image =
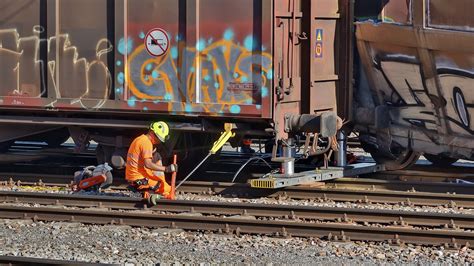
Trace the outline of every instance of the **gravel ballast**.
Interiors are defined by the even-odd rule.
[[[17,256],[88,262],[145,264],[158,263],[252,263],[264,264],[354,263],[358,264],[369,263],[474,263],[474,251],[466,248],[459,250],[445,250],[441,247],[437,248],[408,245],[404,247],[391,246],[383,243],[329,242],[317,239],[283,238],[276,238],[261,236],[241,236],[187,232],[179,230],[136,228],[125,226],[97,226],[74,223],[47,223],[24,220],[0,220],[0,256]]]
[[[328,263],[332,264],[413,263],[419,264],[446,263],[474,263],[474,251],[465,247],[460,250],[446,250],[441,247],[423,247],[411,245],[399,247],[381,243],[339,242],[330,242],[317,239],[283,238],[275,238],[263,236],[240,236],[161,229],[135,228],[124,226],[98,226],[73,223],[47,223],[22,220],[0,220],[0,256],[18,256],[87,262],[132,264],[177,263],[200,263],[291,264]],[[314,200],[268,199],[243,199],[204,195],[180,194],[178,200],[200,200],[222,202],[237,202],[269,204],[313,206],[340,208],[387,209],[420,212],[458,213],[473,214],[471,209],[437,207],[421,207],[377,204],[321,202]],[[106,191],[98,194],[111,196],[128,197],[132,196],[129,192]],[[35,189],[15,187],[6,190],[40,192]],[[45,189],[42,193],[70,193],[70,191],[56,191]],[[95,193],[79,193],[85,195],[98,195]]]

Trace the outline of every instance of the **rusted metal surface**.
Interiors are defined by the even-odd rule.
[[[0,56],[3,63],[0,69],[0,103],[1,107],[52,110],[118,111],[183,115],[205,115],[213,117],[247,117],[280,121],[285,114],[312,114],[325,111],[336,111],[336,87],[346,88],[348,77],[347,64],[336,63],[338,56],[347,54],[349,39],[343,34],[336,35],[336,26],[340,26],[342,32],[350,32],[351,4],[347,1],[320,1],[282,0],[218,0],[178,1],[144,0],[139,3],[128,0],[69,0],[51,1],[7,0],[3,5],[0,27]],[[164,30],[163,40],[156,40],[164,52],[157,56],[150,53],[152,43],[146,45],[147,35],[157,28]],[[343,70],[344,81],[339,84],[338,73]],[[340,52],[336,40],[343,44]]]
[[[358,128],[364,133],[378,135],[379,143],[393,141],[406,148],[425,153],[457,158],[473,159],[474,111],[474,99],[472,82],[474,66],[472,62],[474,51],[472,44],[474,38],[472,16],[466,11],[473,6],[471,1],[451,1],[428,0],[418,1],[378,1],[380,14],[372,14],[371,21],[362,21],[357,24],[357,35],[358,49],[371,91],[366,91],[362,85],[357,93],[373,96],[358,100],[358,105],[372,110],[375,115],[370,126],[365,126]],[[381,132],[385,132],[387,138],[381,139]]]
[[[310,1],[280,0],[275,2],[274,62],[275,66],[274,115],[275,126],[278,138],[286,139],[291,131],[283,123],[288,117],[303,114],[319,115],[324,112],[333,112],[337,115],[337,107],[336,92],[342,92],[346,93],[349,89],[344,81],[340,82],[339,73],[347,80],[347,66],[348,62],[342,66],[338,64],[338,60],[344,53],[344,45],[337,47],[336,42],[345,43],[352,38],[347,35],[336,35],[336,27],[345,32],[350,32],[351,24],[344,24],[347,20],[341,21],[341,17],[350,19],[352,12],[350,1],[341,1],[341,7],[338,1]]]
[[[438,229],[422,230],[418,228],[406,227],[403,218],[398,217],[400,226],[364,226],[351,224],[351,218],[346,217],[341,219],[341,223],[311,223],[298,221],[278,220],[263,220],[245,219],[245,216],[237,218],[230,217],[202,216],[189,216],[177,215],[111,211],[77,210],[69,210],[57,208],[36,207],[0,206],[0,217],[11,219],[32,219],[36,221],[65,221],[98,224],[122,224],[134,226],[180,228],[187,230],[207,230],[217,232],[243,234],[265,234],[287,236],[329,238],[331,240],[380,241],[388,241],[399,244],[404,243],[439,245],[458,248],[462,245],[474,245],[474,233],[461,230],[452,222],[452,226],[458,230],[446,229]],[[421,224],[425,227],[438,227],[444,223],[430,223],[430,219],[419,220],[407,216],[407,220],[415,224]],[[354,219],[368,219],[375,222],[386,222],[374,211],[372,215],[354,217]],[[424,214],[412,214],[421,218]],[[424,215],[433,217],[442,215]],[[445,221],[450,221],[448,216]]]
[[[6,130],[0,137],[0,142],[6,142],[24,135],[42,141],[38,134],[56,129],[59,125],[67,128],[79,152],[92,140],[108,151],[98,155],[99,161],[109,161],[108,153],[123,155],[132,137],[143,132],[150,121],[159,119],[177,123],[172,131],[186,131],[173,134],[174,148],[171,143],[169,149],[189,151],[195,146],[208,146],[213,141],[180,141],[195,133],[221,132],[223,122],[235,122],[237,137],[254,136],[288,141],[301,132],[285,126],[289,117],[312,116],[313,121],[325,121],[305,129],[306,134],[332,137],[340,126],[337,115],[350,120],[350,104],[352,80],[352,31],[353,3],[347,0],[328,1],[278,0],[143,0],[139,2],[128,0],[17,0],[6,0],[0,15],[0,58],[3,63],[0,67],[0,127],[7,128],[13,123],[25,128],[17,135]],[[338,113],[338,103],[346,107]]]
[[[1,54],[5,60],[1,70],[2,80],[1,94],[4,106],[94,110],[101,109],[160,112],[199,113],[270,118],[270,93],[273,78],[272,55],[272,1],[267,0],[257,1],[246,0],[237,2],[228,0],[173,1],[147,0],[137,3],[133,1],[88,0],[32,1],[7,1],[5,11],[2,15],[0,38],[3,44]],[[154,28],[163,28],[169,40],[166,51],[162,56],[154,57],[147,53],[144,36]]]

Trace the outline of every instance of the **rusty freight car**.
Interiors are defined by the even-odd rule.
[[[359,81],[355,95],[357,131],[361,133],[361,140],[366,150],[370,151],[375,159],[392,169],[407,167],[415,162],[422,153],[431,161],[439,165],[448,165],[459,159],[474,160],[474,20],[471,13],[474,2],[469,0],[446,1],[442,0],[408,0],[374,1],[358,0],[359,20],[357,24],[357,45],[360,56],[359,66],[363,66],[357,76]]]
[[[339,116],[347,119],[350,111],[352,72],[352,1],[345,0],[126,0],[2,0],[0,18],[0,140],[5,148],[14,140],[24,138],[44,140],[51,145],[56,145],[71,135],[79,151],[88,145],[90,140],[97,141],[99,161],[110,160],[111,156],[123,154],[131,139],[152,120],[163,119],[170,122],[175,136],[172,149],[190,152],[204,146],[207,150],[214,139],[210,136],[195,138],[194,134],[220,132],[226,123],[232,123],[238,136],[260,136],[279,139],[287,149],[293,148],[292,139],[297,134],[330,138],[335,135],[338,125],[338,102],[340,103]]]

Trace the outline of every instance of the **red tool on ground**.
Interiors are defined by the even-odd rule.
[[[176,177],[177,173],[175,172],[172,173],[171,186],[171,193],[170,198],[171,200],[175,200],[176,198],[176,192],[175,194],[176,186]],[[176,153],[173,157],[173,164],[176,164],[177,166],[177,157]]]
[[[77,191],[83,190],[90,191],[96,191],[107,188],[111,185],[113,181],[113,177],[111,172],[112,168],[106,163],[106,164],[95,166],[90,166],[86,167],[81,171],[77,171],[74,175],[74,190]]]
[[[94,176],[80,181],[79,186],[78,184],[78,189],[83,190],[87,190],[95,186],[99,186],[104,183],[107,179],[107,177],[103,174],[95,176]]]

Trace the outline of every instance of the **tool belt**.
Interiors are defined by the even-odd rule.
[[[129,182],[131,186],[138,190],[151,190],[155,191],[159,189],[161,185],[161,183],[159,180],[157,185],[152,187],[152,186],[149,185],[148,179],[144,178],[144,179],[137,180],[130,182]]]

